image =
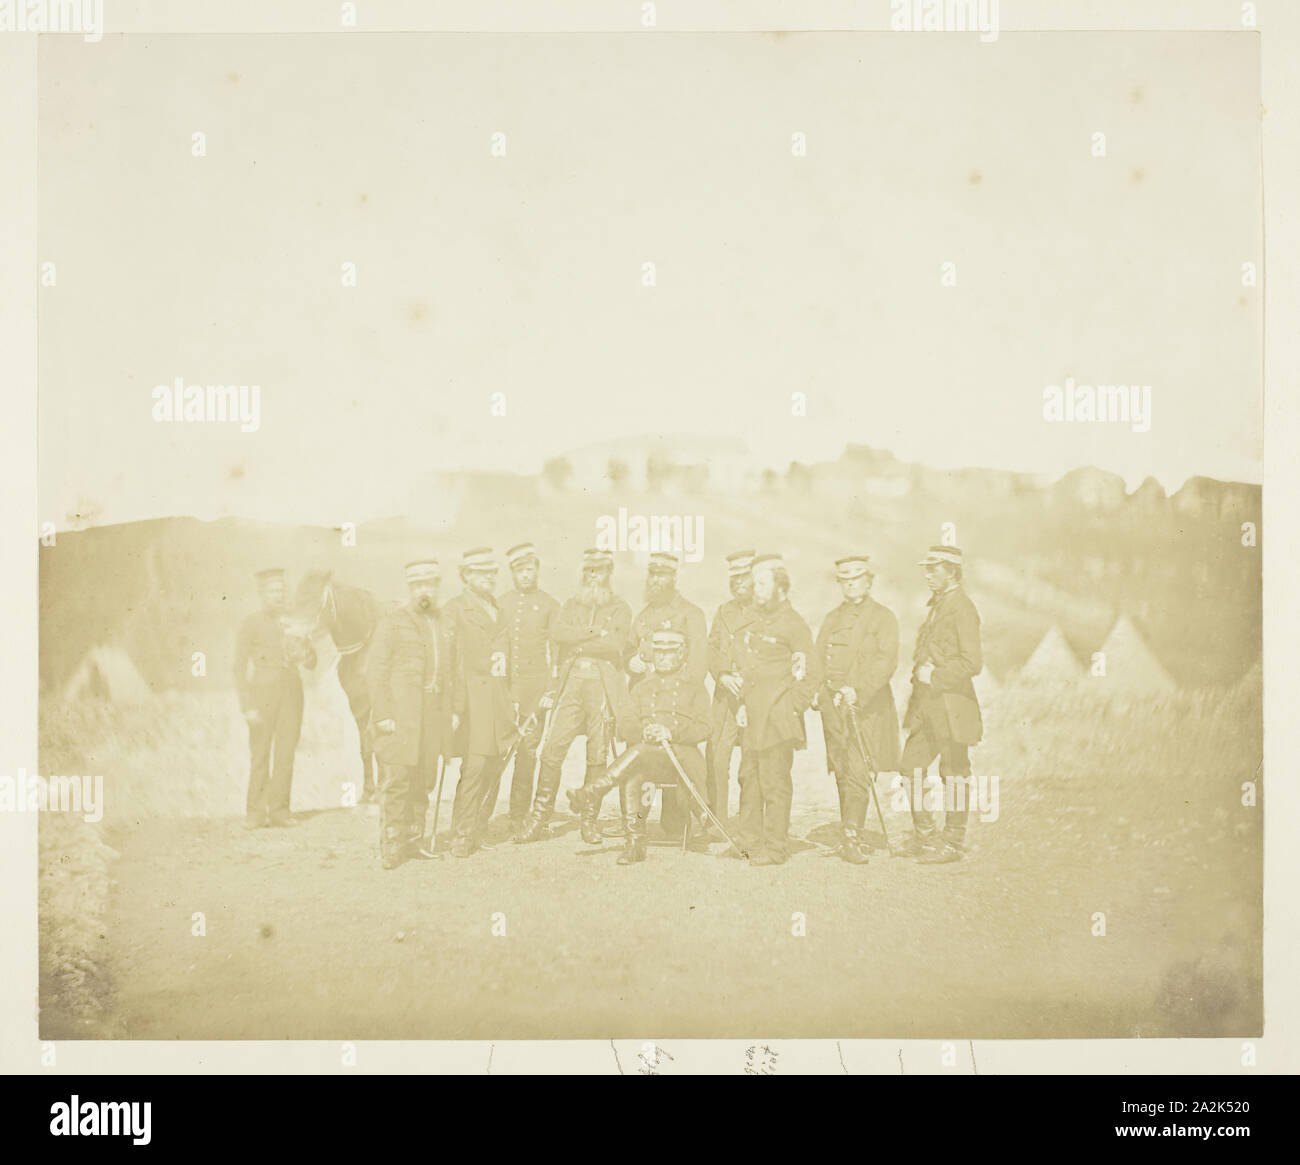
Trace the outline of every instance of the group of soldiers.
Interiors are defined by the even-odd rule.
[[[425,837],[427,808],[450,757],[462,758],[452,809],[452,855],[468,858],[483,842],[507,768],[514,762],[508,804],[514,843],[547,839],[566,758],[579,735],[585,738],[585,778],[568,796],[586,844],[601,844],[600,810],[607,794],[618,789],[624,846],[619,865],[645,861],[647,820],[661,788],[661,828],[697,849],[724,840],[726,856],[776,866],[788,859],[794,751],[806,747],[805,713],[820,713],[829,768],[838,785],[844,861],[866,864],[873,844],[866,825],[878,774],[902,773],[910,792],[913,835],[898,851],[925,863],[957,862],[964,854],[967,812],[951,786],[971,777],[969,748],[982,738],[980,709],[971,680],[982,670],[979,615],[962,586],[962,550],[932,546],[920,562],[932,595],[913,655],[902,748],[892,683],[899,657],[898,620],[870,595],[874,575],[866,555],[848,555],[834,563],[843,601],[826,616],[816,637],[790,602],[790,578],[781,556],[740,550],[726,557],[730,595],[711,621],[678,591],[679,557],[667,552],[651,554],[640,614],[613,591],[613,555],[597,549],[584,552],[578,591],[562,605],[539,587],[540,560],[533,543],[521,543],[505,553],[514,587],[497,596],[498,563],[491,549],[469,549],[459,561],[460,593],[439,605],[443,571],[433,556],[406,565],[407,603],[381,616],[365,659],[374,749],[379,763],[380,857],[385,870],[433,853],[434,839]],[[251,740],[247,826],[290,825],[289,787],[303,701],[299,665],[314,665],[310,648],[293,650],[279,620],[285,604],[284,572],[276,569],[258,575],[263,608],[241,627],[235,671]],[[920,790],[936,756],[946,795],[943,828]],[[730,773],[738,749],[739,813],[728,819]]]

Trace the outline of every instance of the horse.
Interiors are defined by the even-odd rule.
[[[311,635],[320,632],[328,634],[339,654],[337,673],[359,732],[362,769],[362,800],[373,800],[375,796],[377,767],[370,724],[371,703],[365,672],[366,658],[377,624],[386,607],[368,590],[335,582],[331,571],[312,570],[303,576],[295,596],[294,610]]]

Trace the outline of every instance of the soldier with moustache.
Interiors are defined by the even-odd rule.
[[[554,651],[550,638],[551,628],[561,609],[558,601],[538,587],[540,560],[533,542],[524,542],[510,548],[505,554],[515,585],[500,598],[500,605],[508,635],[508,678],[517,721],[523,726],[533,719],[532,727],[522,738],[516,751],[510,789],[509,814],[513,833],[520,829],[532,803],[536,758],[535,752],[541,729],[540,700],[555,680]]]
[[[845,600],[827,615],[818,631],[817,646],[825,677],[817,699],[825,737],[828,766],[834,774],[839,792],[842,828],[841,858],[855,865],[869,861],[865,824],[875,774],[897,770],[899,749],[897,712],[890,683],[898,661],[899,635],[897,618],[890,611],[870,597],[873,576],[867,555],[855,555],[836,560],[836,576]],[[870,770],[854,730],[855,719],[871,759]]]
[[[455,644],[455,668],[452,708],[460,724],[454,751],[463,757],[453,805],[453,857],[467,858],[482,842],[497,799],[506,759],[517,733],[508,676],[509,628],[495,597],[498,568],[490,548],[474,548],[463,553],[460,571],[464,589],[444,605],[442,615],[450,623]]]
[[[931,594],[926,618],[918,632],[912,676],[912,690],[903,724],[907,734],[898,769],[906,782],[910,776],[911,813],[915,832],[905,852],[927,865],[957,862],[963,858],[968,817],[969,779],[972,773],[969,748],[982,738],[981,712],[972,681],[983,668],[980,616],[962,586],[963,552],[956,547],[932,546],[921,562]],[[924,781],[936,755],[943,786],[944,826],[940,835],[932,808],[926,803]]]
[[[629,690],[633,691],[652,668],[652,641],[655,631],[676,630],[685,637],[685,657],[682,667],[688,680],[702,684],[708,665],[708,627],[703,609],[687,600],[677,588],[680,560],[678,553],[653,552],[649,559],[645,589],[645,605],[633,621],[631,637],[636,649],[628,661]],[[661,813],[661,827],[669,835],[679,834],[687,822],[679,811],[679,801],[673,799],[664,801]]]
[[[789,602],[790,579],[784,563],[778,554],[757,555],[752,568],[756,619],[743,635],[744,648],[737,720],[742,732],[742,751],[749,754],[742,766],[738,843],[741,855],[748,855],[754,866],[780,865],[788,859],[788,831],[793,794],[792,771],[794,750],[806,748],[804,716],[822,682],[822,666],[808,625]]]
[[[515,842],[528,843],[545,838],[559,788],[564,761],[576,736],[586,735],[586,785],[604,775],[616,723],[628,699],[624,667],[633,646],[629,642],[632,617],[629,605],[612,590],[613,556],[608,552],[593,548],[584,553],[579,594],[565,602],[552,627],[552,640],[559,654],[557,687],[543,696],[540,705],[544,712],[551,709],[551,725],[541,752],[540,774],[532,808]],[[589,844],[601,843],[595,806],[582,816],[582,839]]]
[[[290,814],[290,797],[295,753],[302,729],[303,689],[298,664],[315,667],[316,657],[309,640],[287,635],[285,626],[286,610],[285,572],[277,567],[256,573],[261,609],[245,618],[238,630],[235,649],[234,675],[241,711],[249,727],[250,766],[245,823],[247,829],[297,825]]]
[[[429,791],[434,787],[438,761],[450,751],[450,737],[459,724],[451,705],[455,647],[452,621],[440,613],[437,604],[441,573],[436,557],[409,562],[405,569],[409,602],[383,616],[376,628],[366,664],[375,752],[381,764],[379,788],[381,861],[384,869],[394,869],[407,859],[421,855]]]
[[[698,746],[708,736],[709,702],[703,683],[685,667],[689,652],[687,636],[681,631],[663,628],[652,633],[650,645],[652,667],[634,687],[619,734],[632,743],[601,777],[568,794],[572,808],[585,819],[598,814],[603,795],[617,784],[624,790],[625,848],[617,863],[623,865],[638,863],[646,859],[646,824],[657,784],[672,787],[664,799],[676,801],[680,820],[696,821],[701,811],[681,781],[663,745],[668,745],[701,796],[707,770]]]
[[[731,756],[740,743],[741,730],[736,724],[741,678],[738,652],[743,647],[743,635],[754,621],[752,568],[755,555],[754,550],[743,550],[727,555],[728,580],[731,597],[719,606],[710,627],[707,652],[708,670],[714,681],[709,738],[705,749],[709,782],[707,794],[713,813],[725,821],[728,812]]]

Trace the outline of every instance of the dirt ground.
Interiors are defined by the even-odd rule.
[[[963,863],[929,868],[880,853],[865,867],[850,866],[831,855],[835,813],[824,776],[817,795],[801,797],[791,831],[806,841],[785,867],[762,868],[661,843],[640,867],[617,867],[618,838],[594,849],[580,842],[573,819],[560,814],[554,840],[521,847],[504,840],[504,819],[493,823],[500,843],[467,858],[411,862],[391,873],[378,868],[374,806],[306,813],[298,829],[245,832],[236,819],[145,820],[109,835],[120,854],[105,921],[111,1002],[102,1019],[67,1036],[144,1039],[464,1039],[706,1037],[984,1038],[1254,1034],[1259,1029],[1258,947],[1243,886],[1251,862],[1240,830],[1196,830],[1180,844],[1150,844],[1114,796],[1085,800],[1048,780],[1001,783],[1002,819],[972,828],[973,853]],[[905,834],[905,815],[887,804],[886,821],[897,838]],[[60,1035],[57,1011],[42,1024],[42,1036]],[[440,821],[444,846],[450,810],[450,782]],[[1106,915],[1105,937],[1092,934],[1097,911]],[[195,912],[204,914],[205,936],[193,935]],[[1209,867],[1232,852],[1239,868]]]

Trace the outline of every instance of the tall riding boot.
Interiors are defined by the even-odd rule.
[[[624,851],[618,858],[618,865],[628,865],[638,863],[646,860],[645,824],[634,806],[624,815],[624,824],[626,837]],[[629,795],[629,804],[635,799]]]

